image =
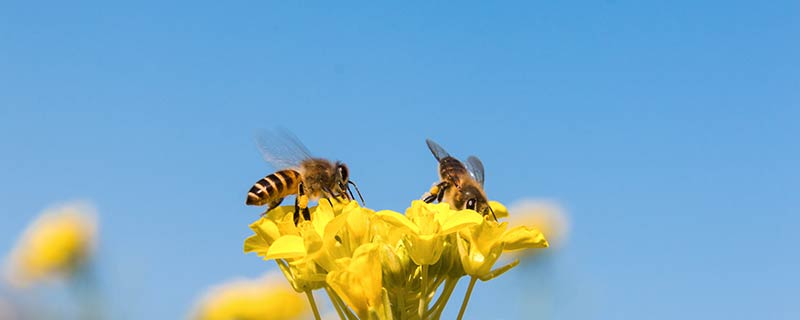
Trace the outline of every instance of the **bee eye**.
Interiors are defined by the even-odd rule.
[[[476,208],[476,200],[474,199],[469,199],[466,204],[466,208],[471,210],[475,210]]]
[[[343,164],[341,164],[337,167],[339,175],[343,179],[341,180],[347,181],[348,179],[348,171],[347,167]]]

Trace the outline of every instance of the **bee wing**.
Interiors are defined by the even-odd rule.
[[[439,145],[435,142],[430,139],[426,139],[426,142],[430,150],[437,160],[437,161],[441,161],[443,158],[450,157],[449,153],[446,151]]]
[[[309,151],[296,136],[284,129],[272,131],[262,131],[256,137],[256,143],[265,161],[271,164],[276,169],[281,169],[298,166],[304,160],[312,157]]]
[[[484,167],[481,161],[475,156],[469,156],[466,162],[466,166],[471,176],[482,186],[484,185]]]

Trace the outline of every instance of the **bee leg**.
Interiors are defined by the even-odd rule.
[[[308,203],[309,199],[305,194],[303,183],[302,182],[298,184],[298,193],[295,199],[295,204],[294,221],[297,226],[299,222],[301,211],[303,217],[306,221],[310,221],[310,213],[308,207]]]
[[[329,196],[325,198],[329,203],[331,206],[332,208],[333,206],[333,202],[332,204],[331,198],[333,198],[337,200],[337,202],[339,202],[338,195],[334,194],[330,188],[326,188],[328,187],[324,188],[325,193]]]
[[[439,182],[433,184],[431,188],[422,196],[422,200],[427,203],[431,203],[435,200],[437,195],[439,191]]]
[[[268,202],[268,207],[267,211],[269,211],[277,207],[281,204],[284,199],[285,198],[279,198],[269,203]]]
[[[450,184],[446,182],[442,182],[440,185],[439,189],[439,193],[437,195],[437,202],[441,202],[443,199],[446,189],[449,188]]]
[[[353,194],[348,185],[346,185],[343,183],[339,183],[339,186],[342,191],[342,195],[348,200],[353,200],[354,198]]]
[[[423,201],[427,203],[431,203],[435,200],[441,203],[445,191],[448,186],[449,188],[449,183],[444,181],[440,181],[442,182],[435,183],[427,193],[423,197]]]
[[[295,209],[293,215],[293,220],[296,226],[297,225],[298,225],[300,217],[299,197],[299,194],[295,199]]]
[[[310,221],[311,219],[310,215],[310,211],[307,207],[302,209],[302,214],[304,218],[306,221]]]
[[[293,218],[296,226],[300,221],[300,215],[302,212],[303,219],[307,221],[311,220],[310,216],[310,212],[308,208],[308,197],[304,195],[298,195],[295,200],[295,209]]]
[[[281,204],[284,198],[278,198],[268,203],[267,210],[260,215],[263,216],[268,212],[277,207]]]
[[[341,191],[340,193],[335,196],[340,197],[342,197],[349,201],[353,199],[352,194],[352,193],[347,186],[343,183],[339,182],[339,184],[338,185]],[[347,193],[350,192],[350,194]]]

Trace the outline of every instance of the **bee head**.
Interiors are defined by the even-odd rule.
[[[487,198],[481,190],[474,186],[469,185],[461,187],[461,199],[463,199],[464,207],[463,209],[468,209],[473,210],[483,215],[486,215],[490,213],[490,209]]]
[[[348,183],[349,177],[349,170],[347,166],[343,163],[341,162],[337,162],[336,165],[336,174],[337,180],[344,184]]]
[[[362,196],[358,188],[354,182],[349,180],[349,169],[344,163],[340,162],[336,162],[336,181],[338,189],[335,195],[337,196],[341,195],[348,199],[354,199],[354,196],[352,192],[349,187],[349,185],[353,185],[363,205],[364,201]]]

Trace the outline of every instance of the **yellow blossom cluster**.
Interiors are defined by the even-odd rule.
[[[360,206],[354,201],[332,202],[322,201],[318,206],[310,208],[311,219],[294,224],[294,205],[275,208],[249,226],[255,233],[244,241],[244,252],[253,252],[267,260],[275,260],[294,290],[306,293],[318,318],[312,292],[319,289],[326,291],[340,319],[439,319],[459,279],[465,276],[470,277],[470,286],[462,304],[461,317],[476,280],[488,281],[517,265],[518,259],[495,269],[495,265],[503,252],[534,248],[546,248],[548,244],[543,234],[536,229],[524,226],[509,228],[507,222],[497,222],[490,216],[485,217],[472,210],[452,210],[448,203],[431,204],[414,200],[404,214],[388,210],[375,211]],[[508,216],[508,211],[498,202],[490,202],[497,218]]]

